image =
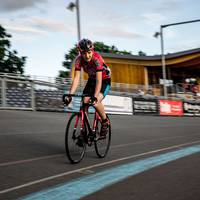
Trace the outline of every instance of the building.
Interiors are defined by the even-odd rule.
[[[100,53],[104,59],[106,63],[110,68],[112,73],[112,89],[117,91],[135,93],[140,93],[140,91],[147,93],[151,93],[158,96],[163,95],[162,77],[162,66],[161,55],[149,56],[127,55],[116,54],[108,53]],[[184,88],[186,79],[192,79],[196,80],[195,85],[197,88],[197,93],[200,93],[200,48],[180,52],[165,54],[166,70],[166,76],[169,83],[173,84],[174,87],[168,88],[168,93],[177,93],[177,87],[184,93],[188,92],[192,92],[193,84],[189,86],[189,90],[186,91]],[[84,74],[84,80],[87,80],[87,74]],[[72,75],[73,76],[74,67],[73,66]]]
[[[161,55],[149,56],[124,55],[113,54],[107,53],[101,53],[105,61],[111,69],[112,73],[112,82],[130,84],[134,84],[143,85],[147,86],[160,83],[160,79],[162,79],[162,68]],[[165,56],[166,62],[166,71],[168,80],[172,80],[174,84],[178,83],[182,83],[188,78],[196,78],[200,85],[200,48],[197,49],[195,49],[174,53],[168,54]]]

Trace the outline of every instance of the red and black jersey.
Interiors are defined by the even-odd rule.
[[[95,52],[94,51],[92,59],[88,62],[83,59],[81,55],[78,55],[75,60],[75,70],[80,71],[82,67],[84,71],[88,74],[89,78],[94,79],[96,79],[96,72],[101,71],[102,71],[102,79],[109,79],[111,76],[111,72],[109,68],[105,63],[102,57],[99,53]]]

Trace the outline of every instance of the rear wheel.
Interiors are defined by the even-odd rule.
[[[66,154],[71,163],[78,163],[83,159],[86,149],[86,145],[84,141],[84,139],[81,133],[81,124],[80,122],[81,118],[80,113],[73,113],[69,120],[66,128],[65,141]],[[77,126],[75,129],[75,125],[77,124]]]
[[[106,136],[100,136],[101,124],[101,123],[98,119],[97,122],[95,132],[96,137],[95,140],[95,148],[96,154],[97,154],[99,158],[104,158],[107,154],[110,146],[111,138],[111,125],[109,125],[108,130],[108,134],[107,132]]]

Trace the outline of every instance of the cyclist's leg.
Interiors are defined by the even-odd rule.
[[[87,83],[83,91],[83,95],[84,94],[91,96],[94,94],[95,88],[95,82],[93,80],[89,79],[88,79]],[[87,103],[85,104],[89,103],[90,99],[90,97],[84,97],[84,103]]]
[[[104,106],[102,102],[97,102],[99,103],[95,104],[95,107],[102,120],[101,124],[102,124],[101,128],[100,135],[104,137],[107,133],[110,125],[110,123],[109,119],[108,119],[104,109]],[[104,96],[100,94],[99,96]]]
[[[104,95],[101,93],[100,92],[97,98],[98,100],[98,104],[97,102],[94,106],[96,110],[100,116],[102,120],[103,121],[107,119],[105,112],[103,103],[102,102],[103,98],[104,100]]]
[[[102,87],[100,93],[97,98],[98,99],[98,103],[93,106],[96,108],[96,109],[102,120],[103,121],[104,121],[108,118],[107,117],[105,113],[104,106],[102,102],[102,101],[108,93],[110,89],[110,79],[106,80],[103,80],[102,85]]]
[[[83,91],[83,94],[86,95],[88,95],[88,98],[87,96],[85,98],[84,96],[83,102],[84,104],[88,104],[90,100],[90,95],[91,97],[94,93],[95,89],[95,82],[93,80],[89,79],[88,78],[87,85],[86,83],[85,87]],[[83,107],[85,108],[85,110],[87,113],[88,115],[88,106]]]
[[[111,80],[109,79],[107,79],[102,81],[102,87],[100,92],[97,98],[98,100],[98,104],[97,102],[94,106],[100,116],[102,120],[102,122],[106,122],[107,121],[107,117],[105,113],[104,106],[102,102],[102,101],[108,93],[110,89],[110,84]],[[83,91],[83,94],[86,94],[91,96],[94,95],[95,91],[96,81],[92,79],[88,79],[88,81]],[[85,97],[84,99],[84,103],[89,103],[90,97]]]

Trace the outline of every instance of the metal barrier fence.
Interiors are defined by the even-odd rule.
[[[0,74],[0,109],[19,109],[38,110],[63,111],[62,95],[68,91],[71,84],[71,79],[54,78],[48,77],[28,76],[24,76],[8,74]],[[116,83],[112,83],[110,94],[121,96],[143,97],[149,99],[147,98],[163,97],[163,86],[158,84],[159,85],[149,85],[151,86],[128,84]],[[185,91],[183,87],[179,84],[167,86],[168,92],[168,96],[173,98],[186,99],[195,100],[193,99],[198,99],[198,96],[194,96],[192,92]],[[85,84],[83,81],[79,88],[80,93]]]
[[[40,110],[59,111],[63,111],[63,107],[62,96],[64,93],[68,91],[71,84],[71,79],[64,79],[60,80],[58,79],[48,78],[48,80],[38,78],[39,79],[34,79],[29,76],[13,76],[9,74],[0,75],[0,109],[12,109],[35,110]]]
[[[34,109],[35,105],[34,98],[34,94],[33,83],[30,81],[23,80],[25,81],[20,80],[16,80],[10,79],[3,77],[4,78],[0,78],[0,82],[1,102],[1,108],[11,108],[19,109],[23,108],[24,109]]]

